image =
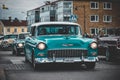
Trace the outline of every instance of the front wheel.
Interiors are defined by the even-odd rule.
[[[106,56],[106,61],[110,61],[111,60],[110,55],[108,48],[106,50],[106,54],[105,52]]]
[[[15,55],[16,54],[14,48],[12,50],[12,54]]]
[[[24,50],[25,56],[25,61],[26,63],[29,62],[27,58],[26,52]]]
[[[18,55],[19,57],[20,53],[17,48],[18,47],[14,46],[14,52],[17,57]]]
[[[96,63],[94,62],[89,62],[85,63],[85,64],[88,70],[89,68],[90,70],[95,68]]]
[[[38,66],[35,62],[34,52],[33,54],[32,52],[32,65],[35,71],[36,69],[37,71],[37,66]]]
[[[111,52],[109,48],[107,48],[106,51],[106,61],[113,61],[114,60],[114,56],[112,54],[112,50]]]

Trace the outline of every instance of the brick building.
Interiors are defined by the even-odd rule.
[[[46,21],[45,18],[47,21],[51,21],[50,19],[48,19],[47,18],[50,17],[51,16],[48,16],[46,17],[46,13],[50,13],[51,9],[55,10],[54,11],[54,18],[56,19],[52,19],[53,22],[54,21],[72,21],[71,18],[73,16],[77,17],[75,18],[77,19],[73,22],[76,22],[80,24],[82,28],[83,33],[88,32],[86,33],[97,35],[101,29],[102,30],[104,31],[104,34],[108,34],[109,32],[110,31],[114,29],[112,28],[120,28],[120,22],[119,24],[120,18],[120,8],[119,6],[120,0],[56,0],[58,1],[51,2],[50,1],[48,5],[48,3],[38,8],[37,9],[38,10],[40,11],[39,16],[40,14],[39,19],[41,20],[38,20],[44,22]],[[36,9],[31,10],[27,12],[29,15],[30,11],[34,12]],[[31,20],[35,20],[39,18],[35,18],[31,19]],[[30,23],[30,20],[28,20],[27,21]],[[54,8],[51,8],[53,7],[54,5]],[[34,22],[36,21],[32,21]],[[52,4],[52,7],[51,6]],[[30,18],[30,15],[29,16]]]
[[[102,29],[103,29],[105,34],[106,34],[113,28],[120,28],[120,22],[119,24],[120,18],[120,13],[119,9],[120,11],[119,3],[120,1],[118,0],[119,1],[115,0],[74,0],[73,3],[74,7],[73,14],[76,14],[78,17],[78,23],[81,25],[84,32],[87,32],[91,34],[97,34],[101,28]]]

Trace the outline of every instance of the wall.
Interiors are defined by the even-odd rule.
[[[119,9],[120,11],[119,5],[120,4],[116,2],[112,2],[112,10],[104,10],[103,7],[103,2],[105,1],[96,0],[94,1],[99,2],[99,9],[90,9],[90,2],[92,1],[86,0],[87,1],[81,0],[79,1],[77,0],[73,2],[74,9],[73,12],[75,14],[78,16],[78,23],[81,25],[83,32],[87,32],[90,33],[90,29],[93,28],[103,28],[116,27],[120,27],[120,21],[119,23],[120,19],[120,13]],[[94,14],[99,15],[99,22],[90,22],[90,15],[91,15]],[[108,23],[107,22],[103,22],[103,15],[112,15],[112,22]],[[77,11],[75,8],[77,5]]]
[[[5,30],[4,29],[5,33],[5,36],[7,34],[18,34],[22,32],[21,29],[24,28],[24,32],[27,32],[27,27],[25,26],[18,26],[20,27],[10,26],[11,27],[8,26],[4,28]],[[14,32],[14,28],[17,28],[17,32],[15,33]],[[7,29],[10,28],[10,32],[7,32]]]

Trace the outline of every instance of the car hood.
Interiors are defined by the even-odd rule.
[[[12,39],[5,39],[1,42],[5,42],[12,43],[16,40]]]
[[[42,37],[37,37],[37,39],[40,43],[42,41],[46,43],[48,49],[53,49],[58,48],[56,49],[61,48],[86,48],[84,49],[88,48],[90,43],[94,41],[93,39],[84,38],[77,36],[44,36]]]
[[[20,39],[15,42],[19,43],[25,43],[25,39]]]

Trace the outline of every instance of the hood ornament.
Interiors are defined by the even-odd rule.
[[[62,44],[62,46],[68,47],[69,46],[73,46],[73,44]]]

